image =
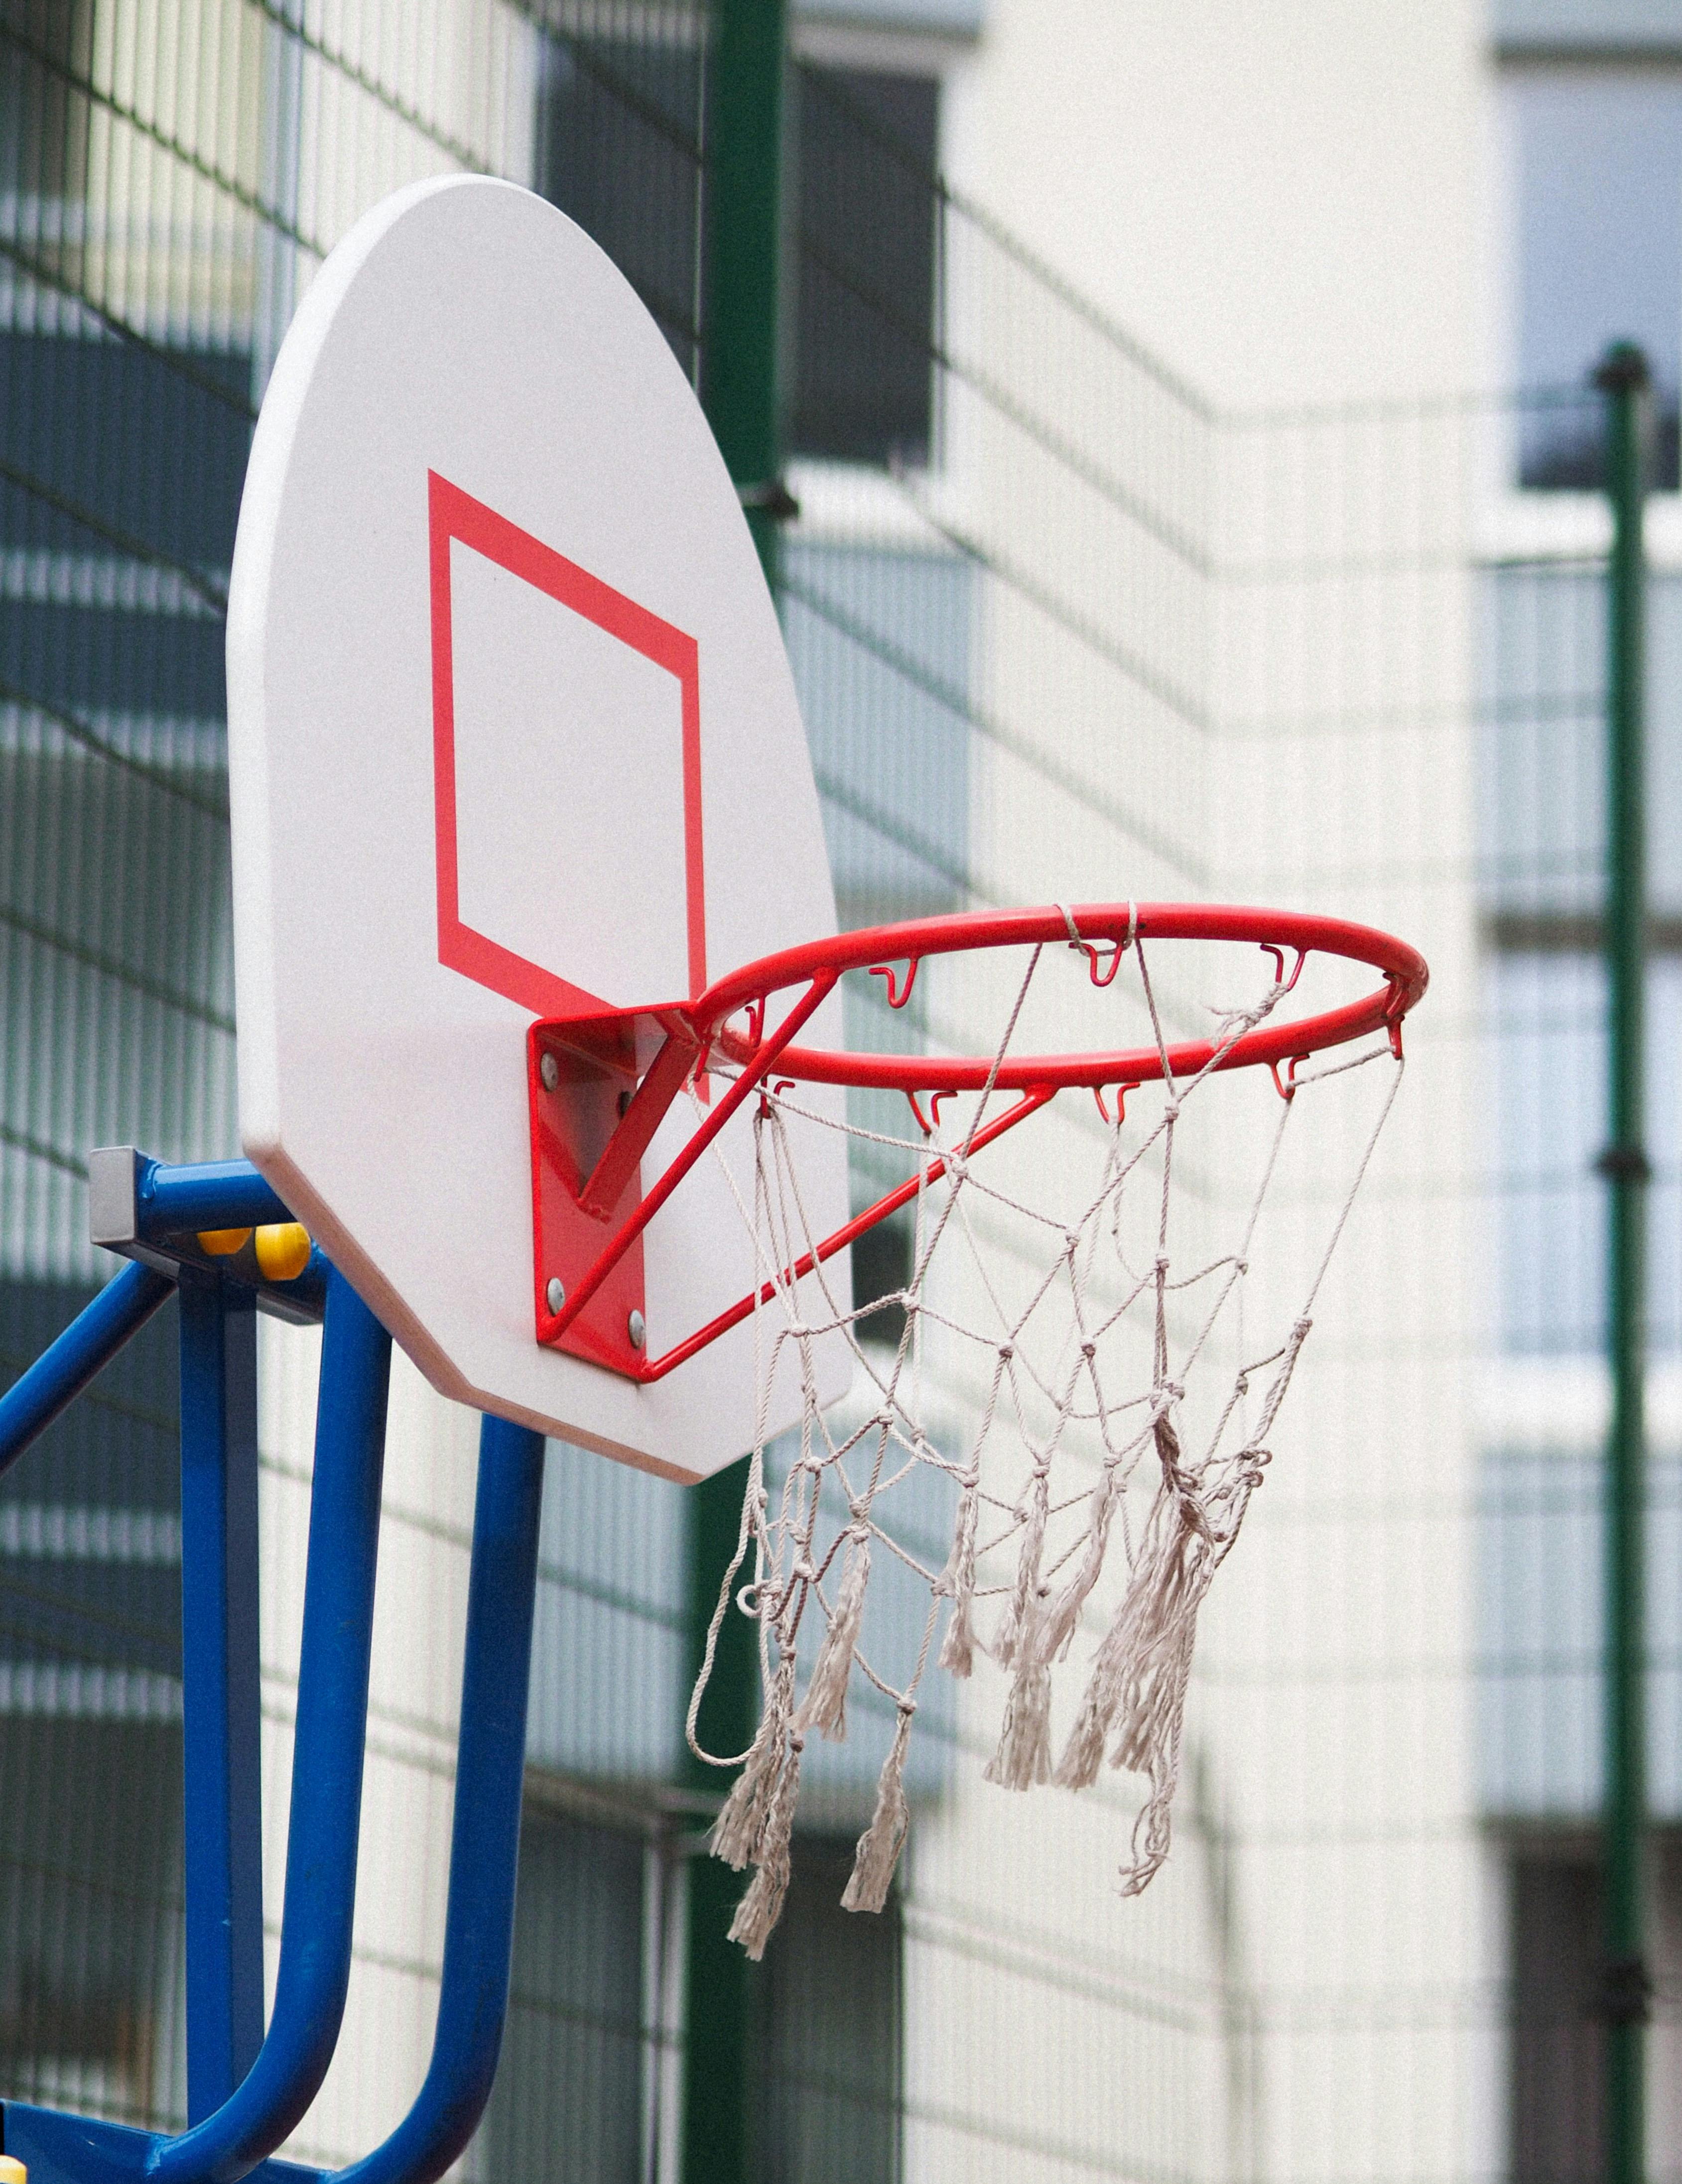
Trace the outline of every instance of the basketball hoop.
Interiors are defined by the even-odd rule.
[[[1293,1071],[1317,1053],[1382,1029],[1400,1056],[1401,1019],[1425,989],[1428,967],[1413,948],[1371,928],[1305,914],[1223,906],[1124,904],[948,915],[843,933],[764,957],[713,984],[693,1004],[543,1019],[529,1033],[537,1338],[645,1384],[662,1379],[743,1320],[771,1291],[749,1294],[654,1358],[628,1330],[645,1322],[634,1250],[645,1228],[754,1090],[774,1078],[904,1093],[926,1134],[922,1099],[937,1104],[967,1090],[1015,1092],[1015,1104],[979,1131],[967,1151],[979,1151],[1069,1088],[1119,1091],[1255,1065]],[[797,1046],[794,1039],[847,972],[864,969],[883,980],[891,1009],[907,1006],[925,961],[953,954],[1065,943],[1086,956],[1093,987],[1109,989],[1129,947],[1143,939],[1255,942],[1276,961],[1275,1001],[1293,991],[1310,953],[1338,957],[1381,972],[1383,983],[1358,1000],[1288,1023],[1254,1022],[1223,1042],[1155,1040],[1140,1049],[1012,1056],[863,1054]],[[722,1065],[735,1080],[651,1190],[640,1189],[640,1165],[667,1112],[685,1084]],[[797,1279],[910,1201],[916,1185],[895,1190],[813,1245],[786,1272]],[[799,989],[777,1026],[767,1028],[774,999]]]
[[[1428,968],[1413,948],[1366,927],[1283,911],[1126,903],[936,917],[836,936],[768,956],[717,983],[692,1004],[539,1022],[529,1035],[539,1338],[646,1382],[665,1376],[749,1316],[755,1321],[758,1410],[739,1544],[716,1607],[687,1727],[698,1757],[742,1770],[713,1830],[717,1854],[754,1872],[731,1932],[757,1957],[780,1913],[805,1737],[841,1737],[855,1673],[897,1711],[897,1730],[844,1901],[850,1909],[882,1907],[906,1831],[905,1751],[942,1602],[949,1603],[938,1663],[962,1677],[983,1650],[1012,1677],[990,1780],[1010,1788],[1089,1786],[1104,1758],[1148,1780],[1121,1886],[1137,1893],[1166,1858],[1193,1640],[1207,1584],[1236,1540],[1331,1256],[1400,1080],[1403,1018],[1425,989]],[[754,1251],[755,1284],[729,1309],[650,1357],[634,1302],[639,1240],[689,1173],[751,1101],[753,1176],[730,1184]],[[1299,1094],[1372,1062],[1390,1070],[1292,1314],[1258,1340],[1243,1319],[1251,1253]],[[891,1011],[908,1006],[925,964],[1012,950],[1027,955],[991,1054],[869,1054],[800,1045],[797,1035],[847,972],[868,972]],[[1190,1102],[1219,1076],[1259,1067],[1280,1095],[1229,1248],[1187,1253],[1172,1212],[1176,1145]],[[1146,951],[1161,942],[1246,944],[1264,952],[1271,976],[1247,1002],[1215,1008],[1212,1036],[1171,1039]],[[1134,983],[1147,1040],[1053,1052],[1015,1051],[1025,1007],[1047,950],[1076,952],[1099,1007],[1116,1012]],[[1069,1090],[1089,1092],[1098,1117],[1071,1206],[1048,1212],[980,1156]],[[844,1225],[819,1234],[807,1217],[791,1127],[827,1124],[913,1170]],[[731,1601],[758,1624],[763,1714],[746,1752],[713,1756],[695,1740],[699,1702]],[[909,1207],[914,1228],[898,1344],[889,1353],[860,1334],[883,1301],[837,1297],[824,1269],[846,1244]],[[928,1585],[929,1611],[915,1658],[898,1679],[864,1653],[861,1635],[873,1549],[894,1554]],[[1128,1574],[1100,1635],[1060,1758],[1051,1750],[1052,1674],[1090,1618],[1116,1534]],[[950,1554],[936,1569],[892,1530],[894,1490],[921,1468],[945,1474],[957,1500]],[[837,1436],[817,1398],[820,1345],[847,1345],[871,1408],[864,1424]],[[914,1123],[904,1137],[818,1112],[807,1085],[903,1095]],[[791,1360],[803,1393],[797,1446],[774,1506],[767,1466],[771,1384]],[[926,1424],[936,1355],[975,1383],[967,1446],[943,1451]],[[1308,1015],[1282,1014],[1315,957],[1378,972],[1377,985]],[[693,1129],[646,1191],[640,1161],[679,1095],[692,1101]],[[1027,1238],[1011,1279],[975,1209]],[[1156,1480],[1143,1523],[1129,1524],[1127,1489],[1147,1453]],[[1160,1085],[1156,1113],[1129,1121],[1129,1098]],[[990,1596],[1001,1607],[985,1636],[975,1618]]]

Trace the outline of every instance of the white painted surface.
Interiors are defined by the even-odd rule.
[[[243,1142],[441,1392],[637,1462],[698,1477],[738,1457],[752,1440],[752,1330],[746,1325],[648,1389],[535,1342],[524,1008],[440,962],[427,504],[430,471],[696,642],[708,970],[712,976],[835,926],[815,788],[778,624],[736,498],[696,399],[653,320],[602,252],[552,206],[504,182],[463,178],[411,185],[366,215],[318,275],[281,351],[254,441],[236,549],[227,641]],[[555,975],[617,1005],[668,1002],[689,992],[675,679],[547,597],[455,546],[451,560],[466,576],[456,738],[463,908]],[[665,1349],[749,1290],[752,1249],[726,1181],[706,1160],[645,1234],[650,1353]],[[807,1147],[813,1217],[822,1233],[847,1217],[839,1147],[820,1131]],[[685,1102],[657,1136],[645,1182],[690,1128]],[[749,1128],[741,1117],[722,1141],[744,1175]]]
[[[451,545],[455,708],[455,778],[461,918],[475,929],[531,961],[566,966],[568,978],[615,1006],[635,1006],[655,995],[683,995],[688,988],[680,683],[667,671],[458,540]],[[545,762],[510,766],[508,727],[512,722]],[[579,916],[581,894],[591,914]]]

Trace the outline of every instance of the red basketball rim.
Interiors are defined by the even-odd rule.
[[[1225,1070],[1294,1061],[1383,1030],[1399,1054],[1400,1022],[1427,989],[1428,968],[1417,949],[1377,928],[1318,915],[1232,905],[1106,903],[946,915],[855,930],[767,956],[717,982],[693,1005],[692,1022],[732,1062],[750,1066],[760,1049],[766,1003],[775,993],[801,983],[831,985],[842,972],[863,968],[885,977],[891,1005],[902,1007],[910,996],[919,963],[931,956],[974,950],[1061,944],[1085,948],[1094,984],[1109,984],[1129,943],[1139,940],[1213,940],[1254,944],[1277,955],[1279,982],[1289,990],[1310,953],[1336,956],[1378,971],[1383,983],[1361,999],[1311,1016],[1253,1027],[1220,1054],[1216,1067]],[[1163,1054],[1157,1047],[1050,1055],[936,1056],[868,1053],[788,1045],[775,1057],[778,1076],[793,1080],[917,1092],[978,1090],[990,1084],[1003,1090],[1149,1083],[1164,1077]],[[1208,1039],[1168,1045],[1167,1067],[1176,1079],[1194,1077],[1215,1058],[1220,1042]],[[746,1036],[731,1028],[729,1020],[746,1010],[751,1017]]]

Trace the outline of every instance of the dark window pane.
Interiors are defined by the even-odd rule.
[[[178,2123],[182,2085],[176,2013],[181,1938],[180,1560],[176,1312],[171,1304],[140,1333],[0,1484],[0,2092],[146,2123]],[[0,1385],[9,1384],[88,1301],[85,1287],[0,1282]]]
[[[852,1868],[855,1845],[796,1839],[791,1880],[780,1924],[766,1952],[761,1981],[754,2169],[759,2184],[897,2184],[902,2170],[900,2133],[902,1926],[897,1894],[880,1914],[848,1913],[840,1901]]]
[[[912,1274],[913,1225],[908,1217],[894,1216],[878,1223],[854,1240],[851,1251],[853,1306],[861,1312],[880,1299],[892,1297],[908,1286]],[[884,1304],[856,1323],[856,1331],[860,1337],[897,1349],[902,1335],[906,1317],[903,1304],[897,1301]]]
[[[75,203],[85,197],[89,148],[89,105],[64,80],[69,73],[86,78],[91,71],[95,0],[12,0],[6,10],[8,25],[22,42],[0,42],[0,188],[47,204]],[[73,261],[80,255],[73,248],[64,254]]]
[[[643,2055],[641,2002],[644,1849],[641,1841],[543,1810],[528,1808],[522,1835],[510,2008],[499,2073],[482,2133],[485,2176],[528,2184],[637,2184],[640,2175]]]
[[[927,461],[930,444],[936,226],[934,183],[938,84],[930,78],[802,67],[795,103],[798,176],[794,350],[788,442],[796,454],[876,463]]]
[[[150,2126],[181,2126],[184,2070],[176,2018],[182,1936],[180,1724],[87,1716],[0,1715],[0,2094]]]
[[[1584,1861],[1523,1856],[1514,1863],[1512,1886],[1512,2177],[1514,2184],[1596,2184],[1602,2173],[1602,2035],[1592,2014],[1599,1951],[1600,1893],[1595,1872]]]
[[[250,357],[237,353],[146,348],[114,337],[77,338],[11,330],[0,333],[0,414],[5,417],[5,453],[8,469],[3,518],[7,543],[87,554],[126,553],[207,571],[226,582],[251,433]],[[215,599],[195,593],[187,604],[214,615]],[[221,644],[220,621],[206,622]],[[220,694],[208,711],[221,710]]]
[[[119,1353],[91,1387],[0,1481],[0,1540],[7,1579],[0,1602],[0,1674],[22,1679],[26,1690],[48,1671],[134,1670],[173,1680],[180,1673],[178,1385],[175,1307],[172,1301]],[[91,1292],[70,1285],[0,1283],[0,1384],[9,1384],[73,1318]],[[120,1674],[103,1685],[101,1704],[120,1704],[124,1685]]]
[[[545,43],[539,91],[538,188],[587,231],[617,265],[661,325],[685,370],[694,376],[696,343],[701,190],[700,135],[701,77],[700,41],[674,36],[640,44],[601,37],[550,38]]]

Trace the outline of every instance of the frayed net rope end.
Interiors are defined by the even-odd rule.
[[[1049,1730],[1050,1669],[1028,1655],[1023,1661],[1011,1685],[999,1745],[984,1770],[984,1779],[1003,1788],[1022,1791],[1052,1780]]]
[[[846,1740],[845,1704],[870,1569],[870,1539],[868,1526],[861,1522],[854,1529],[836,1606],[815,1663],[811,1681],[795,1723],[802,1731],[817,1728],[830,1741]]]
[[[949,1596],[953,1603],[938,1659],[939,1667],[957,1676],[967,1678],[972,1674],[974,1652],[973,1605],[975,1579],[975,1548],[978,1518],[979,1473],[973,1469],[964,1475],[952,1548],[948,1561],[935,1587],[936,1596]]]
[[[1162,1656],[1193,1635],[1200,1588],[1187,1602],[1185,1566],[1188,1539],[1207,1547],[1206,1537],[1188,1520],[1180,1490],[1165,1479],[1152,1510],[1138,1557],[1120,1607],[1094,1658],[1077,1718],[1053,1779],[1070,1790],[1089,1787],[1096,1780],[1112,1728],[1120,1718],[1116,1765],[1148,1765],[1161,1730],[1153,1708],[1163,1692]]]
[[[880,1777],[875,1811],[869,1826],[858,1841],[853,1869],[841,1899],[844,1909],[880,1913],[886,1901],[908,1827],[908,1809],[903,1787],[903,1774],[914,1704],[902,1700],[895,1736]]]
[[[1036,1460],[1027,1509],[1023,1514],[1024,1529],[1013,1593],[999,1621],[990,1650],[1000,1666],[1011,1667],[1020,1653],[1025,1660],[1031,1652],[1031,1625],[1035,1613],[1048,1513],[1049,1493],[1049,1459],[1041,1457]]]
[[[766,1820],[785,1761],[794,1663],[790,1659],[780,1669],[757,1731],[741,1770],[712,1829],[708,1844],[713,1854],[737,1871],[744,1869],[757,1857]]]
[[[1137,1818],[1131,1841],[1132,1864],[1122,1868],[1119,1877],[1121,1895],[1128,1897],[1142,1893],[1166,1860],[1171,1846],[1171,1807],[1175,1784],[1171,1780],[1158,1787],[1154,1785],[1152,1793]],[[1177,1778],[1177,1763],[1173,1772]]]
[[[758,1962],[780,1919],[791,1872],[791,1838],[798,1787],[802,1738],[797,1734],[790,1739],[785,1764],[781,1768],[766,1818],[757,1853],[757,1870],[738,1905],[729,1931],[729,1938],[739,1943],[751,1959]]]
[[[1090,1787],[1097,1780],[1113,1719],[1122,1701],[1129,1632],[1125,1603],[1095,1657],[1076,1720],[1052,1778],[1058,1786],[1075,1791]]]

